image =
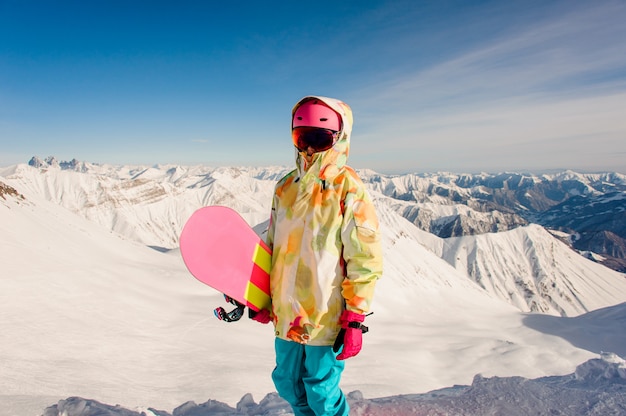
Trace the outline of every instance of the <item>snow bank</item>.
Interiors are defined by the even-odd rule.
[[[359,391],[350,393],[351,415],[357,416],[450,415],[505,415],[509,416],[528,415],[626,415],[626,361],[614,354],[605,352],[600,358],[590,360],[578,366],[574,374],[552,377],[545,377],[532,380],[521,377],[497,377],[485,378],[479,375],[475,377],[471,386],[458,386],[417,395],[403,395],[366,400]],[[96,401],[71,397],[45,409],[44,416],[166,416],[291,415],[291,408],[275,393],[270,393],[257,405],[250,394],[245,395],[235,408],[213,399],[199,405],[190,400],[170,412],[149,408],[132,411],[121,407],[103,404]]]

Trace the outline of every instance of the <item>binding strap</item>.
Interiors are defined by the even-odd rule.
[[[217,319],[228,322],[234,322],[240,320],[243,315],[245,305],[226,295],[224,295],[225,300],[229,303],[236,305],[235,309],[227,313],[224,308],[220,307],[214,309],[214,313]]]

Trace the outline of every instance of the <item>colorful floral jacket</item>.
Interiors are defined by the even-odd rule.
[[[332,345],[340,329],[339,319],[344,308],[360,314],[369,312],[376,282],[382,276],[382,256],[377,215],[363,183],[354,171],[346,165],[352,127],[352,111],[344,102],[324,97],[317,97],[342,116],[342,130],[336,144],[329,150],[314,154],[310,165],[303,154],[296,153],[297,168],[279,181],[276,185],[267,242],[273,250],[271,276],[272,313],[277,337],[311,345]]]

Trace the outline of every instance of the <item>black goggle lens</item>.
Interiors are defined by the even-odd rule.
[[[307,151],[310,146],[316,153],[330,149],[335,143],[337,136],[337,131],[314,127],[295,127],[292,131],[292,137],[294,145],[301,151]]]

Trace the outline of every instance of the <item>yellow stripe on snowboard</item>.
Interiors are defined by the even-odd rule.
[[[268,308],[270,304],[270,296],[251,282],[248,282],[244,296],[247,301],[255,306],[260,309]]]
[[[271,265],[271,255],[263,248],[257,243],[252,257],[252,261],[268,274],[270,273]]]

